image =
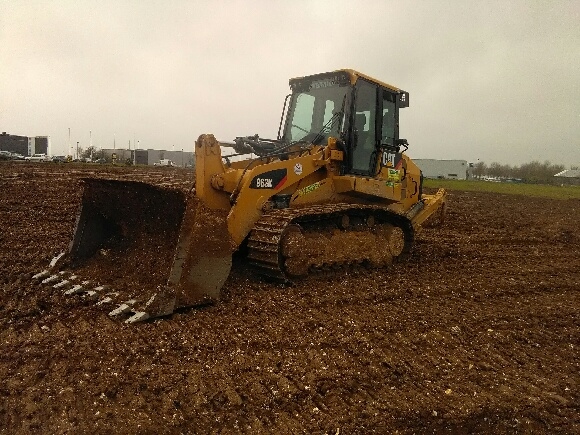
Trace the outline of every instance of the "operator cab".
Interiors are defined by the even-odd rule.
[[[329,137],[337,137],[345,150],[345,160],[343,164],[343,173],[371,176],[376,176],[378,158],[393,163],[401,144],[406,144],[406,140],[399,140],[398,117],[399,108],[409,107],[409,93],[352,70],[340,70],[338,71],[291,79],[290,84],[292,91],[283,133],[278,138],[288,143],[297,142],[307,142],[317,145],[324,145]]]

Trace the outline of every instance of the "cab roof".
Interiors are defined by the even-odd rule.
[[[386,83],[376,79],[352,69],[340,69],[333,72],[343,72],[349,75],[351,85],[354,85],[360,77],[361,78],[398,93],[401,92],[406,92],[401,89],[395,86]],[[321,73],[315,74],[308,76],[296,77],[289,80],[291,84],[294,82],[310,77],[329,74],[330,73]]]
[[[336,71],[342,71],[348,73],[351,79],[351,84],[355,84],[358,78],[363,78],[367,80],[383,87],[387,88],[396,92],[400,92],[403,90],[399,88],[381,81],[352,69],[341,69]]]

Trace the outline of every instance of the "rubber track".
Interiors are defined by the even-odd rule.
[[[248,238],[248,260],[258,273],[273,279],[287,282],[293,280],[284,272],[281,253],[281,241],[285,230],[289,225],[314,222],[326,220],[331,222],[343,214],[366,216],[373,215],[378,223],[389,223],[402,229],[405,241],[402,256],[410,251],[414,238],[414,231],[411,221],[404,215],[400,214],[381,206],[366,205],[340,204],[327,204],[295,209],[290,208],[273,210],[264,214],[260,220],[256,223]]]

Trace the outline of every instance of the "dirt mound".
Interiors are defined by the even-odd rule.
[[[268,283],[252,276],[238,260],[225,286],[225,301],[205,308],[179,311],[166,319],[128,326],[109,318],[89,297],[65,297],[58,291],[31,283],[30,276],[45,267],[51,258],[68,247],[81,199],[80,179],[87,176],[146,181],[187,191],[191,186],[191,173],[176,169],[120,168],[41,164],[0,163],[0,427],[10,433],[118,433],[396,433],[580,433],[580,368],[580,263],[578,219],[580,201],[561,201],[479,193],[451,192],[444,228],[428,228],[420,234],[410,260],[389,270],[356,270],[308,280],[289,287]]]

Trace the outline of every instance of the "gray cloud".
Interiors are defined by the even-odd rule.
[[[225,140],[248,134],[275,135],[289,78],[344,67],[353,68],[411,92],[411,107],[402,114],[401,132],[410,140],[412,157],[457,158],[518,164],[535,159],[564,163],[580,163],[580,26],[580,3],[563,1],[541,2],[378,1],[210,2],[57,2],[0,2],[0,130],[19,135],[51,135],[55,153],[66,153],[70,126],[73,142],[88,146],[90,129],[95,146],[112,147],[114,134],[120,147],[137,138],[143,148],[191,148],[198,134],[210,132]]]

